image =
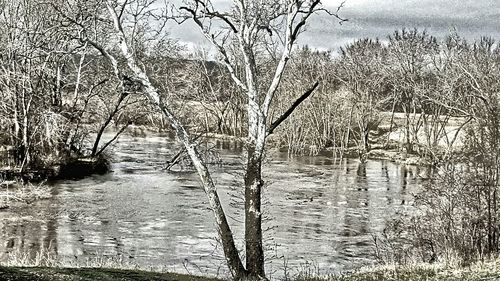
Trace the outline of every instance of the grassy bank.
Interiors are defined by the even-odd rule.
[[[488,263],[464,268],[445,269],[438,266],[421,266],[409,268],[400,268],[390,267],[384,268],[378,267],[373,269],[342,276],[327,278],[304,278],[303,281],[388,281],[487,281],[500,280],[500,264],[494,263]]]
[[[160,273],[136,270],[129,270],[98,268],[58,268],[36,267],[0,267],[0,281],[167,281],[221,281],[219,279],[172,273]],[[471,267],[456,269],[447,269],[437,266],[421,266],[410,268],[380,267],[340,276],[320,277],[305,276],[292,278],[292,280],[301,281],[487,281],[500,280],[500,261],[495,262],[477,264]]]
[[[111,269],[99,268],[51,268],[29,267],[0,267],[0,281],[168,281],[217,281],[220,279],[216,279],[171,273],[157,273],[144,271]]]

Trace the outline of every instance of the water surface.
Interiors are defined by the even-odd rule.
[[[113,150],[113,172],[106,175],[54,183],[53,199],[36,202],[24,208],[15,208],[0,212],[0,259],[7,259],[11,252],[23,253],[27,257],[34,257],[42,250],[49,251],[65,262],[84,265],[90,261],[112,259],[120,263],[198,274],[226,274],[224,260],[214,232],[213,219],[196,174],[189,171],[166,172],[161,168],[177,151],[178,147],[173,140],[158,135],[145,138],[122,136]],[[289,158],[285,153],[270,153],[265,165],[266,186],[264,192],[265,239],[268,262],[268,275],[282,277],[285,268],[292,274],[308,269],[328,273],[351,269],[372,263],[374,259],[373,235],[382,231],[387,223],[403,208],[407,208],[419,181],[420,169],[397,164],[387,161],[368,161],[365,165],[353,158],[335,162],[330,155]],[[241,145],[233,143],[217,143],[223,162],[222,166],[211,167],[239,247],[243,245],[242,236],[243,226],[241,169],[243,165]]]

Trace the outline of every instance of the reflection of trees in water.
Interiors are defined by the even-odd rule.
[[[342,227],[336,249],[340,257],[368,257],[373,254],[370,247],[372,241],[371,234],[382,231],[386,222],[394,215],[401,204],[405,204],[410,188],[419,181],[419,176],[422,171],[416,166],[399,165],[384,161],[369,161],[365,163],[356,163],[343,168],[352,178],[351,182],[346,182],[348,188],[340,189],[345,197],[345,208],[342,219]]]
[[[212,230],[212,215],[205,207],[201,199],[203,190],[198,188],[193,188],[197,183],[191,178],[191,174],[171,174],[167,177],[154,175],[146,175],[151,185],[145,186],[140,185],[145,178],[135,178],[125,185],[118,186],[100,185],[86,190],[84,195],[79,197],[71,196],[71,200],[63,202],[67,209],[72,208],[78,215],[73,219],[63,218],[62,222],[64,231],[61,238],[63,244],[68,245],[64,252],[64,259],[72,259],[78,263],[85,262],[89,258],[119,258],[125,262],[135,264],[159,266],[165,263],[181,265],[184,259],[189,260],[202,251],[214,252],[215,247],[208,246],[207,241],[213,242],[212,236],[206,237],[206,229]],[[167,180],[171,182],[169,188],[156,185]],[[195,259],[201,268],[207,263],[206,259],[201,260]],[[72,206],[75,200],[88,202]],[[128,200],[124,205],[124,198]]]
[[[63,193],[60,208],[76,214],[74,218],[65,211],[57,220],[47,220],[23,235],[38,242],[37,247],[55,240],[56,234],[59,245],[52,243],[63,259],[77,262],[86,260],[97,254],[122,255],[125,260],[131,255],[134,259],[129,262],[145,265],[160,265],[164,262],[181,265],[184,259],[203,268],[208,267],[209,263],[218,262],[218,257],[204,256],[213,252],[212,227],[213,218],[204,207],[202,190],[196,187],[197,183],[191,175],[182,173],[135,175],[121,173],[119,169],[113,176],[101,183],[101,178],[92,179],[92,183],[83,181],[82,189],[74,186],[58,187]],[[400,207],[401,192],[405,192],[400,183],[403,173],[399,165],[382,161],[369,161],[363,165],[356,160],[345,159],[328,167],[328,160],[311,157],[311,166],[296,158],[290,162],[272,167],[269,179],[272,186],[266,191],[272,203],[269,207],[273,220],[269,226],[276,226],[271,235],[292,264],[305,260],[312,260],[344,266],[359,265],[359,258],[369,258],[371,254],[371,234],[383,228],[386,220],[390,218],[388,210]],[[220,171],[217,183],[225,187],[232,185],[238,190],[239,184],[225,169]],[[236,218],[233,224],[237,233],[241,231],[242,223],[238,222],[239,214],[232,211],[232,207],[228,206],[228,214]],[[413,183],[412,175],[419,175],[418,171],[406,172],[408,192]],[[19,236],[14,228],[19,226],[10,225],[10,235],[2,234],[2,238]],[[17,238],[10,241],[4,238],[5,244],[10,243],[11,247],[19,247],[20,243]],[[1,230],[6,232],[6,226],[2,225]],[[146,179],[149,185],[143,186]],[[26,245],[31,243],[24,238]]]
[[[415,183],[420,177],[422,168],[418,166],[401,164],[399,167],[400,172],[399,175],[400,181],[400,185],[403,189],[407,188],[409,184]],[[424,169],[424,174],[430,173],[430,172],[429,168],[425,168],[427,169]]]
[[[215,143],[215,148],[221,150],[228,150],[232,153],[239,153],[243,151],[244,149],[244,143],[240,141],[224,140],[216,140]]]
[[[408,181],[408,170],[406,166],[404,165],[400,165],[400,180],[402,189],[406,189]]]
[[[328,258],[337,264],[348,260],[352,257],[357,256],[360,250],[359,246],[366,246],[364,242],[366,234],[370,232],[367,215],[368,212],[369,200],[367,188],[367,168],[365,164],[359,164],[350,159],[345,159],[339,166],[335,167],[332,177],[334,188],[327,194],[328,198],[332,201],[329,214],[330,234],[335,236],[330,239],[329,247],[332,257]]]
[[[354,179],[354,183],[345,191],[346,205],[346,210],[344,220],[344,229],[341,234],[342,237],[349,237],[360,236],[369,233],[367,217],[369,202],[367,170],[366,163],[358,163],[356,170],[356,175]]]
[[[399,167],[399,173],[398,177],[400,182],[400,192],[401,205],[409,205],[408,199],[413,196],[407,190],[409,186],[413,185],[421,180],[421,168],[418,166],[401,164]],[[424,177],[430,170],[426,169],[428,170],[424,170]]]
[[[391,206],[394,204],[393,195],[393,183],[391,180],[394,178],[390,176],[388,164],[387,161],[382,161],[381,164],[381,176],[384,180],[383,187],[384,185],[385,192],[385,196],[384,196],[387,203],[386,206]]]
[[[357,183],[361,183],[362,184],[367,182],[366,164],[366,162],[362,163],[358,163],[356,171],[357,171],[356,174],[357,174],[356,181]]]
[[[127,207],[134,208],[120,200],[111,198],[109,193],[104,191],[99,188],[93,188],[86,191],[91,194],[86,194],[84,198],[91,198],[91,201],[84,205],[75,206],[71,206],[71,202],[64,202],[68,209],[73,208],[69,216],[60,217],[60,221],[63,226],[61,237],[62,242],[65,246],[64,250],[61,254],[64,258],[83,265],[86,263],[88,258],[112,258],[134,257],[135,251],[132,245],[128,244],[124,241],[124,237],[130,236],[130,232],[134,233],[134,237],[140,236],[140,222],[134,223],[134,226],[126,224],[125,218],[133,219],[134,213],[128,211]]]
[[[57,222],[54,208],[49,201],[41,201],[29,206],[13,207],[13,211],[8,213],[3,213],[0,222],[0,241],[4,241],[0,246],[0,260],[5,261],[12,257],[22,258],[29,258],[30,262],[34,262],[36,258],[40,256],[40,254],[56,256],[58,251],[57,242]]]

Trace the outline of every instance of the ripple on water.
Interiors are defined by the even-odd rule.
[[[95,176],[76,181],[64,181],[53,184],[56,190],[54,198],[19,212],[0,213],[0,240],[9,242],[0,245],[2,253],[14,250],[30,251],[51,246],[62,259],[83,260],[101,255],[128,257],[143,266],[166,266],[174,270],[185,271],[184,266],[194,270],[201,269],[203,273],[216,274],[219,267],[224,265],[220,246],[216,243],[213,216],[207,208],[207,199],[194,171],[163,171],[163,164],[179,150],[172,141],[159,136],[147,138],[124,137],[116,144],[112,168],[114,172],[103,176]],[[326,270],[349,269],[373,262],[372,234],[382,230],[398,209],[408,207],[400,203],[411,201],[411,190],[417,187],[419,171],[406,171],[404,167],[385,161],[369,161],[364,166],[355,160],[345,160],[341,163],[325,156],[289,158],[285,156],[273,155],[274,159],[265,165],[264,222],[266,246],[271,256],[285,257],[290,265],[299,268],[307,264],[315,264]],[[243,193],[240,169],[244,162],[238,151],[222,150],[221,155],[226,162],[222,167],[213,166],[214,178],[236,237],[236,244],[241,246],[244,226],[241,209]],[[283,260],[277,260],[268,265],[279,274],[283,269]],[[24,248],[20,245],[38,245],[33,248]],[[15,223],[7,222],[6,213]]]

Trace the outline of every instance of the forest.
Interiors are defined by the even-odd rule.
[[[178,7],[161,5],[149,0],[110,1],[14,0],[0,2],[0,175],[5,180],[36,181],[107,172],[112,164],[114,144],[124,134],[139,135],[143,131],[173,134],[183,148],[172,152],[174,162],[182,154],[190,160],[190,170],[197,172],[215,218],[215,225],[231,276],[237,280],[266,278],[264,253],[262,242],[261,192],[265,185],[265,158],[270,151],[282,151],[291,156],[329,154],[335,159],[354,158],[362,164],[377,158],[428,167],[430,172],[413,204],[416,210],[389,223],[382,233],[374,236],[374,246],[378,263],[408,265],[416,262],[456,263],[461,266],[497,258],[500,248],[499,196],[498,192],[500,148],[500,46],[489,35],[469,41],[453,30],[445,37],[438,37],[423,29],[401,28],[381,38],[361,38],[328,52],[296,44],[309,18],[325,12],[332,20],[332,28],[349,22],[342,15],[342,6],[328,10],[318,1],[270,1],[260,5],[251,1],[234,1],[234,8],[220,12],[210,1],[192,0]],[[238,250],[211,171],[208,155],[199,144],[212,139],[238,140],[244,144],[245,166],[241,182],[245,200],[245,251]],[[167,25],[193,21],[213,48],[193,50],[169,35]]]

